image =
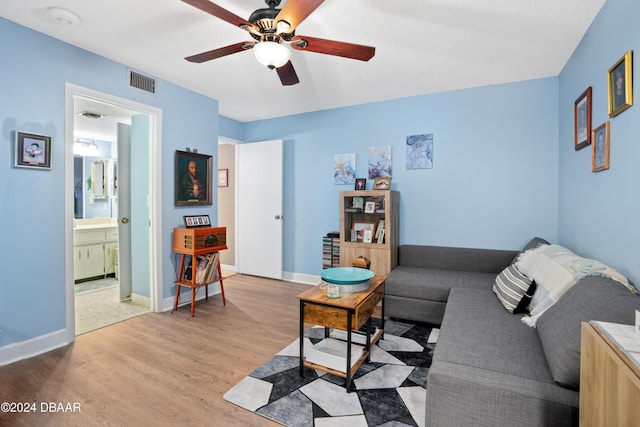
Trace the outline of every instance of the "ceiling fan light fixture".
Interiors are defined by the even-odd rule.
[[[286,64],[289,61],[291,52],[288,48],[278,42],[270,41],[264,41],[257,44],[253,47],[254,54],[258,62],[271,69],[279,68]]]
[[[277,22],[276,27],[276,33],[278,34],[287,33],[291,30],[291,26],[287,21],[281,20]]]

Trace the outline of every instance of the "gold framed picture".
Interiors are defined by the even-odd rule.
[[[373,189],[376,190],[387,190],[390,188],[390,184],[392,179],[391,177],[376,177],[374,182]]]
[[[633,105],[632,72],[632,52],[630,49],[625,55],[616,62],[608,71],[608,111],[610,117],[614,117]]]

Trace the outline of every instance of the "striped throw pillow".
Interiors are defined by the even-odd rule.
[[[507,311],[511,313],[517,313],[525,311],[536,289],[536,285],[534,281],[523,274],[514,265],[510,265],[501,272],[496,278],[493,288],[494,292]]]

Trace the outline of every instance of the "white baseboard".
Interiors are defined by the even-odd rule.
[[[283,280],[293,282],[301,283],[311,285],[317,285],[321,283],[321,277],[316,275],[302,274],[301,273],[283,272]]]
[[[232,265],[220,264],[222,270],[233,271],[231,272],[236,272],[238,271],[236,266],[234,265]]]
[[[67,329],[62,329],[47,334],[24,341],[0,347],[0,366],[7,365],[21,360],[26,359],[51,351],[69,344]]]
[[[145,307],[151,307],[151,302],[150,297],[145,296],[133,293],[132,292],[131,298],[131,302],[138,305]]]

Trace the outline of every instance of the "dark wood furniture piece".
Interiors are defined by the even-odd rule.
[[[376,343],[384,334],[384,293],[386,276],[377,275],[370,279],[370,287],[360,292],[342,293],[340,298],[327,298],[325,289],[316,286],[298,295],[300,306],[300,376],[304,377],[304,366],[328,372],[346,379],[345,389],[350,392],[353,375],[365,360],[369,360],[370,347]],[[304,322],[325,327],[325,337],[329,337],[329,329],[333,328],[346,331],[347,339],[346,369],[344,372],[306,361],[304,357]],[[362,355],[352,366],[351,359],[352,330],[358,330],[367,323],[367,341]],[[382,301],[381,326],[375,335],[371,337],[371,316],[376,305]]]
[[[173,252],[181,254],[180,266],[178,276],[178,280],[174,281],[176,285],[176,294],[174,307],[174,311],[177,311],[181,287],[191,288],[192,292],[191,311],[191,316],[195,317],[195,303],[196,291],[198,287],[205,286],[205,299],[208,299],[208,284],[215,282],[216,280],[208,280],[198,284],[196,277],[197,264],[196,259],[198,255],[214,253],[227,249],[226,242],[226,227],[199,227],[197,228],[174,228],[173,233]],[[192,264],[192,269],[191,280],[184,280],[185,256],[191,256]],[[217,271],[223,305],[226,305],[222,275],[219,260],[217,257]]]

